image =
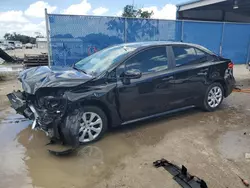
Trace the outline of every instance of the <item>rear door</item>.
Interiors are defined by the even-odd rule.
[[[168,108],[171,108],[169,104],[173,97],[172,89],[174,85],[174,79],[171,68],[171,64],[167,55],[167,46],[162,46],[160,47],[156,47],[144,50],[145,51],[140,52],[127,60],[119,67],[117,69],[118,82],[117,83],[117,94],[118,98],[119,110],[123,120],[126,121],[135,119],[151,115],[162,112]],[[130,71],[134,69],[139,70],[142,74],[141,78],[134,79],[130,79],[125,81],[122,75],[125,71]]]
[[[190,46],[186,45],[172,45],[172,55],[175,68],[174,67],[175,79],[175,103],[176,107],[181,107],[195,104],[201,100],[205,92],[206,88],[205,84],[208,77],[209,72],[211,63],[215,57],[205,52],[200,49]]]

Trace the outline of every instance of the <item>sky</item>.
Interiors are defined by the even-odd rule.
[[[176,19],[176,4],[182,3],[188,0],[49,0],[45,1],[29,0],[0,0],[0,38],[3,38],[4,34],[8,32],[14,32],[31,36],[36,36],[35,32],[39,32],[45,35],[45,16],[44,9],[47,7],[48,13],[63,14],[88,15],[115,16],[121,16],[122,12],[124,6],[128,4],[134,4],[136,8],[141,8],[144,10],[153,10],[154,13],[153,18],[168,19]]]

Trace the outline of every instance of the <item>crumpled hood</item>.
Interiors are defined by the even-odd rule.
[[[76,70],[71,67],[64,67],[54,66],[50,67],[46,66],[39,66],[41,67],[36,67],[28,69],[25,70],[20,73],[18,78],[22,83],[23,90],[28,93],[33,94],[40,88],[49,87],[73,87],[78,85],[84,83],[93,78],[92,76],[85,74],[82,72]]]

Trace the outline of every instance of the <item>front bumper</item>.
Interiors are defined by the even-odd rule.
[[[29,119],[34,120],[34,118],[35,118],[33,113],[30,108],[29,108],[27,103],[25,99],[25,97],[21,91],[14,91],[14,92],[7,95],[8,98],[11,104],[11,107],[16,110],[16,112],[20,114]]]
[[[36,108],[34,104],[34,101],[30,100],[27,100],[27,96],[25,96],[25,93],[20,91],[14,91],[14,92],[7,95],[8,98],[11,104],[11,107],[16,110],[16,112],[31,120],[33,120],[32,129],[36,128],[41,129],[47,133],[46,135],[48,135],[51,137],[59,137],[58,132],[59,131],[54,131],[55,129],[58,130],[57,126],[58,122],[61,122],[58,120],[62,120],[63,113],[48,113],[46,109],[42,108]],[[54,134],[50,133],[54,132]]]
[[[59,141],[64,144],[70,145],[74,148],[79,147],[79,133],[80,123],[79,119],[82,115],[83,111],[77,105],[71,106],[70,110],[68,110],[67,102],[66,102],[63,110],[56,110],[52,112],[47,110],[44,108],[40,108],[36,107],[34,100],[28,99],[24,92],[19,91],[15,91],[7,95],[8,98],[11,104],[11,107],[16,110],[16,112],[20,114],[29,119],[33,120],[32,129],[38,129],[43,130],[46,134],[48,136],[54,141]]]

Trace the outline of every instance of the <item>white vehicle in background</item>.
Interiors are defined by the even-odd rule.
[[[6,45],[5,45],[1,43],[0,45],[0,49],[5,50],[3,51],[7,50],[7,49]]]
[[[25,43],[25,48],[28,49],[32,49],[33,45],[31,43],[27,43],[26,45]]]
[[[8,47],[9,50],[14,50],[15,49],[15,45],[14,44],[10,44],[9,42]]]
[[[7,41],[7,45],[9,50],[14,50],[15,48],[15,41]]]
[[[15,42],[15,48],[18,49],[22,49],[23,46],[21,42],[17,42],[16,44]]]

